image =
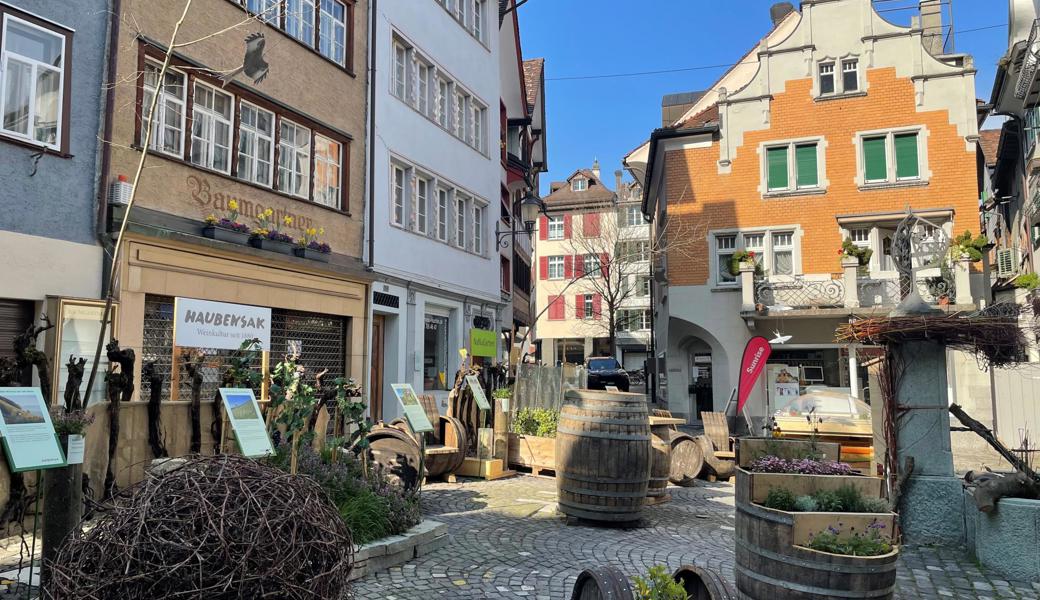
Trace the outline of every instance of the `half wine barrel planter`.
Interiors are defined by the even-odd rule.
[[[570,600],[633,600],[634,596],[627,578],[617,568],[606,566],[582,571],[575,584],[572,595]]]
[[[424,475],[431,478],[438,477],[455,472],[461,467],[465,459],[465,451],[467,439],[465,429],[460,420],[453,417],[441,416],[435,426],[434,436],[435,442],[426,444],[424,458]],[[413,432],[405,419],[395,419],[390,426],[401,430],[414,438],[417,445],[419,442],[418,435]]]
[[[846,533],[851,531],[864,532],[873,521],[885,524],[884,534],[891,537],[895,524],[895,514],[785,512],[760,506],[769,489],[781,485],[797,495],[809,494],[817,490],[835,490],[846,485],[856,485],[867,497],[879,497],[881,480],[867,477],[753,473],[738,468],[736,474],[736,561],[735,572],[739,599],[745,600],[769,600],[890,599],[894,595],[898,548],[882,556],[845,556],[813,550],[807,547],[810,537],[833,524]]]
[[[666,492],[671,473],[671,436],[673,425],[684,423],[685,420],[653,415],[649,417],[651,433],[651,443],[652,453],[651,470],[647,495],[647,504],[656,504],[668,501],[672,497]]]
[[[398,428],[379,424],[368,433],[369,450],[373,461],[382,466],[391,479],[399,481],[404,488],[410,490],[417,488],[419,483],[420,453],[420,447],[414,438],[406,432]]]
[[[732,600],[735,596],[728,583],[714,571],[691,565],[680,567],[673,575],[673,579],[682,585],[688,600]]]
[[[651,437],[647,405],[644,396],[640,394],[586,390],[568,390],[560,413],[556,442],[556,458],[558,501],[561,512],[570,516],[593,521],[623,523],[639,520],[646,499],[651,467]]]

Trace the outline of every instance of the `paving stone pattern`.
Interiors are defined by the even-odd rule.
[[[734,501],[731,484],[699,482],[695,488],[669,488],[673,501],[646,509],[645,527],[625,530],[569,525],[556,510],[555,479],[525,476],[491,482],[468,480],[455,484],[432,484],[423,489],[423,511],[427,516],[448,524],[451,540],[445,547],[402,566],[362,578],[353,584],[356,599],[402,600],[442,598],[527,598],[535,600],[569,600],[575,579],[582,569],[607,564],[620,568],[627,576],[642,575],[653,565],[666,564],[671,572],[685,563],[713,568],[733,583]],[[898,599],[1040,599],[1040,584],[1008,582],[987,574],[960,548],[905,548],[900,566]]]

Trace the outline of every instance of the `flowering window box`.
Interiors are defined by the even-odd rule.
[[[255,248],[261,249],[288,255],[293,254],[294,242],[293,237],[275,232],[271,232],[266,236],[260,236],[254,235],[248,239],[249,245]]]
[[[247,226],[241,224],[229,222],[225,223],[225,219],[215,223],[210,223],[203,227],[202,232],[203,236],[207,238],[230,243],[245,245],[249,239],[250,234]]]
[[[312,246],[294,246],[293,251],[294,255],[298,257],[328,263],[331,251],[327,249],[316,248]]]

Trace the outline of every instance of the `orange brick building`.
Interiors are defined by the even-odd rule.
[[[656,265],[655,315],[656,397],[674,412],[696,420],[700,410],[723,410],[735,384],[741,351],[752,335],[792,336],[784,346],[777,345],[751,404],[753,414],[763,417],[776,409],[775,372],[798,373],[802,393],[810,386],[828,386],[868,400],[867,375],[858,358],[873,351],[844,347],[834,342],[834,327],[857,314],[887,312],[901,300],[892,239],[908,208],[924,220],[915,228],[922,245],[937,247],[965,230],[978,231],[977,122],[973,67],[970,56],[944,53],[935,14],[902,28],[880,18],[868,0],[804,0],[800,12],[774,13],[774,29],[671,126],[655,131],[650,140],[626,158],[626,166],[645,183],[644,212],[652,217],[663,247],[678,247]],[[924,299],[937,304],[970,305],[981,295],[983,281],[962,262],[946,266],[915,264],[915,283]],[[844,239],[868,257],[862,266],[840,254]],[[754,257],[755,267],[740,267],[747,254]],[[668,236],[687,238],[680,245]]]

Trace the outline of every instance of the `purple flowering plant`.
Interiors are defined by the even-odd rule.
[[[791,459],[783,458],[772,455],[768,455],[757,459],[749,465],[749,470],[753,472],[766,473],[780,473],[818,475],[852,475],[856,473],[849,464],[830,460],[819,460],[812,458],[795,458]]]
[[[842,533],[843,523],[838,523],[838,526],[830,525],[824,530],[816,534],[811,534],[807,545],[811,549],[828,553],[852,556],[878,556],[890,553],[894,548],[891,542],[881,535],[887,526],[883,523],[874,519],[867,527],[865,532],[856,532],[854,527],[850,527],[848,533]]]

